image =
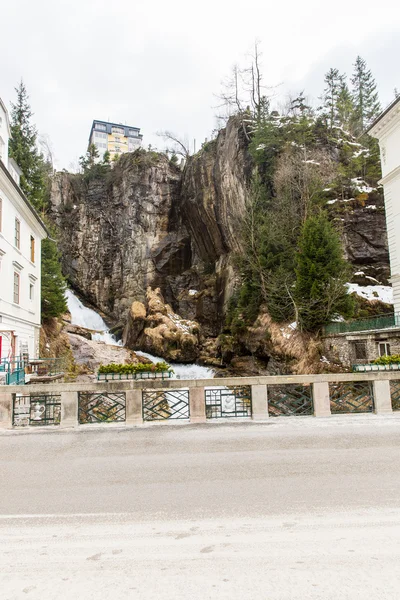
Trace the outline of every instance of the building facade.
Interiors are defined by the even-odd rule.
[[[0,358],[5,359],[23,354],[32,357],[38,357],[41,320],[41,242],[47,235],[44,224],[19,187],[20,169],[13,159],[9,159],[8,152],[10,129],[8,114],[6,108],[0,98]]]
[[[369,135],[378,139],[380,148],[382,173],[382,178],[380,182],[383,185],[389,249],[391,274],[391,282],[393,289],[395,313],[400,313],[400,96],[377,118],[368,131]]]
[[[99,154],[98,161],[102,160],[105,152],[109,151],[111,159],[127,152],[132,152],[141,146],[143,137],[140,133],[140,128],[102,121],[94,120],[91,129],[89,139],[89,146],[94,144]]]

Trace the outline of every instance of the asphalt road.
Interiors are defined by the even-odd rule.
[[[382,417],[370,415],[322,419],[273,419],[267,424],[220,424],[192,426],[166,426],[131,429],[88,429],[75,432],[6,433],[0,436],[0,600],[77,598],[82,599],[134,598],[141,599],[202,600],[218,598],[249,600],[333,599],[392,600],[400,598],[400,416]]]

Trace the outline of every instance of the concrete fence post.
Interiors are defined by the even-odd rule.
[[[78,424],[78,392],[71,392],[61,392],[61,417],[60,426],[63,428],[76,427]]]
[[[190,422],[197,423],[206,422],[205,392],[205,387],[190,387],[189,390],[190,416]]]
[[[0,394],[0,428],[11,428],[13,419],[13,396],[11,392],[5,392],[1,391]]]
[[[391,399],[390,380],[374,380],[373,383],[374,407],[375,414],[379,414],[392,413],[392,404]]]
[[[142,391],[143,390],[139,389],[126,390],[126,425],[134,426],[143,424],[142,401]]]
[[[329,382],[317,382],[312,384],[313,386],[313,394],[314,416],[317,417],[325,417],[331,415],[330,401],[329,386]]]
[[[267,391],[267,385],[251,385],[252,409],[252,416],[253,420],[264,420],[269,418],[268,408]]]

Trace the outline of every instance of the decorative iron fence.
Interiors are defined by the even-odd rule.
[[[329,383],[331,414],[348,413],[359,413],[372,412],[374,408],[373,389],[371,382],[344,382],[340,383]]]
[[[206,418],[213,419],[213,418],[248,417],[252,417],[252,407],[251,386],[235,386],[233,387],[210,388],[205,390]]]
[[[400,381],[398,380],[396,381],[391,381],[390,384],[391,395],[392,405],[392,411],[396,411],[400,410]]]
[[[96,423],[124,422],[126,418],[126,396],[124,392],[118,393],[108,393],[78,392],[78,412],[79,424]]]
[[[61,395],[51,394],[32,394],[28,395],[18,394],[13,394],[13,426],[36,426],[59,425],[61,420]]]
[[[269,416],[292,416],[313,415],[313,407],[312,388],[311,384],[306,385],[286,384],[284,385],[272,385],[268,386],[268,408]]]
[[[144,421],[149,421],[171,419],[188,419],[190,415],[189,400],[189,390],[143,390],[142,395],[142,413]]]

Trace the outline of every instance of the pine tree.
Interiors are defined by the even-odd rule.
[[[350,316],[352,311],[352,299],[348,294],[345,286],[349,273],[348,263],[344,260],[339,236],[323,211],[319,215],[308,218],[304,225],[300,236],[296,272],[296,282],[294,292],[294,298],[299,324],[302,329],[308,331],[318,331],[333,318],[338,315]]]
[[[17,95],[17,100],[15,104],[11,104],[11,136],[9,146],[9,154],[17,163],[22,171],[20,183],[22,189],[36,209],[40,211],[45,208],[46,186],[46,175],[47,167],[44,160],[37,147],[37,131],[35,126],[31,122],[32,113],[26,88],[22,80],[16,89]]]
[[[338,106],[339,98],[344,82],[344,76],[340,74],[338,69],[331,68],[325,76],[324,80],[326,85],[322,96],[323,104],[322,110],[326,117],[330,132],[332,132],[334,126],[338,121]]]
[[[52,239],[48,238],[42,241],[42,253],[41,251],[42,265],[41,298],[42,316],[44,320],[61,315],[67,310],[66,300],[65,296],[66,284],[61,271],[60,259],[56,244]]]
[[[343,77],[341,84],[339,93],[337,99],[337,118],[339,126],[346,131],[351,132],[351,127],[352,119],[354,112],[354,105],[352,96],[346,82]]]
[[[368,70],[365,60],[358,56],[354,65],[354,72],[351,79],[353,86],[353,98],[355,109],[355,134],[362,134],[365,130],[381,112],[381,108],[376,89],[376,83],[370,70]]]

